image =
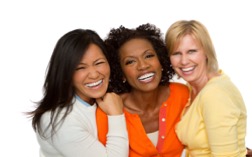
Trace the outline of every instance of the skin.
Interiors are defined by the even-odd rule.
[[[102,51],[97,45],[93,44],[91,44],[83,56],[80,62],[76,68],[76,70],[73,76],[73,84],[75,88],[76,94],[82,99],[92,105],[94,104],[94,98],[102,109],[109,115],[115,115],[122,114],[122,107],[123,107],[121,98],[117,95],[114,93],[109,93],[105,94],[107,90],[109,81],[110,73],[110,68],[107,60]]]
[[[192,36],[188,34],[181,38],[181,40],[177,44],[175,48],[170,57],[171,63],[173,67],[177,74],[190,84],[192,87],[192,99],[194,99],[199,92],[206,84],[212,77],[218,76],[218,74],[216,73],[209,73],[207,69],[207,58],[205,54],[205,52],[200,44]]]
[[[80,62],[77,67],[73,77],[73,83],[76,90],[76,93],[79,97],[88,102],[91,103],[92,98],[98,98],[103,96],[107,90],[110,73],[110,68],[107,60],[103,54],[101,49],[97,46],[93,44],[91,44],[83,56]]]
[[[164,101],[168,98],[169,92],[169,87],[159,86],[162,74],[162,67],[158,59],[158,57],[151,43],[144,39],[132,39],[127,42],[119,49],[120,57],[120,62],[124,76],[132,88],[130,93],[125,93],[120,96],[122,96],[125,108],[127,110],[131,113],[138,114],[147,133],[154,132],[158,130],[158,125],[159,111],[160,107]]]
[[[252,157],[252,150],[248,148],[247,149],[247,155],[248,157]]]

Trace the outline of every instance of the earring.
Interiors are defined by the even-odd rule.
[[[126,81],[125,77],[123,80],[123,83],[127,82]]]
[[[177,79],[180,79],[182,77],[177,74],[176,75],[177,75]]]

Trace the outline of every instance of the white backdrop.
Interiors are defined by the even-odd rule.
[[[46,67],[55,44],[62,35],[71,30],[78,28],[87,28],[95,30],[99,33],[102,38],[105,38],[110,29],[122,25],[129,27],[134,27],[148,22],[160,27],[164,34],[168,27],[174,22],[181,19],[195,19],[201,21],[208,29],[215,45],[221,69],[230,76],[233,81],[239,88],[243,96],[247,107],[248,117],[248,125],[246,141],[246,145],[252,148],[252,101],[251,97],[252,89],[252,79],[251,70],[252,66],[251,53],[252,21],[252,10],[249,0],[208,1],[196,0],[148,0],[142,1],[138,0],[127,0],[123,1],[117,0],[92,0],[88,1],[64,0],[41,1],[27,0],[11,0],[4,2],[0,1],[0,99],[1,108],[0,111],[0,134],[1,154],[10,157],[18,156],[23,157],[38,157],[38,145],[31,126],[31,121],[21,113],[33,109],[33,105],[32,101],[38,101],[42,96],[42,87],[44,79]]]

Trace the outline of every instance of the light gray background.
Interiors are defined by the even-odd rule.
[[[84,0],[54,0],[50,1],[18,0],[9,0],[11,1],[0,2],[0,96],[0,126],[1,124],[0,134],[1,154],[11,157],[17,156],[26,157],[38,157],[38,145],[31,126],[31,121],[21,113],[33,109],[34,104],[31,101],[38,101],[42,96],[42,87],[44,79],[46,67],[55,44],[62,35],[71,30],[78,28],[87,28],[95,30],[99,33],[102,38],[105,38],[110,29],[122,25],[129,27],[134,27],[148,22],[152,23],[161,28],[162,32],[165,33],[168,27],[174,22],[181,19],[195,19],[201,21],[208,29],[213,40],[217,53],[221,69],[230,76],[233,81],[239,88],[243,96],[247,107],[248,115],[248,125],[246,141],[246,145],[252,148],[252,127],[251,123],[252,119],[252,98],[252,77],[251,73],[252,63],[251,55],[252,19],[252,9],[249,0],[224,0],[220,1],[202,0],[139,0],[92,0],[88,1]]]

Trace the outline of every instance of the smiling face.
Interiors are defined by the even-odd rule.
[[[110,68],[107,60],[101,49],[96,45],[95,44],[91,44],[84,54],[80,62],[76,68],[76,70],[73,77],[73,83],[75,88],[76,94],[86,102],[90,102],[92,98],[99,98],[103,96],[107,90],[109,81],[110,73]]]
[[[125,77],[128,82],[132,88],[134,90],[145,91],[145,92],[153,90],[157,88],[160,82],[162,74],[161,71],[162,68],[157,55],[151,43],[144,39],[132,39],[123,44],[122,46],[119,51],[120,51],[120,63]]]
[[[173,52],[171,52],[170,58],[172,66],[178,75],[191,84],[195,83],[199,83],[201,82],[207,78],[207,58],[204,51],[198,42],[190,35],[185,35],[177,44]]]

